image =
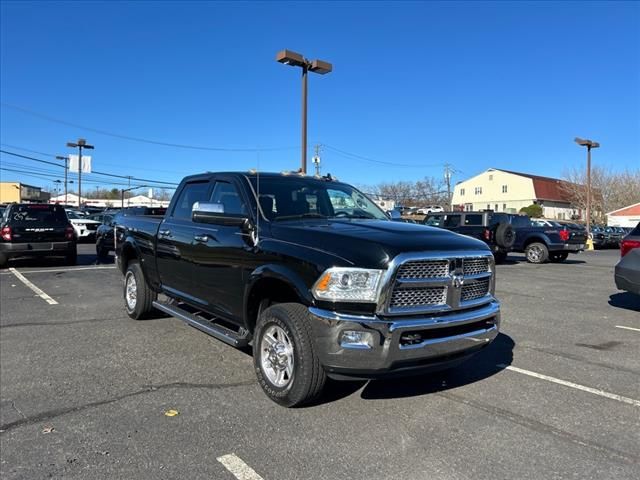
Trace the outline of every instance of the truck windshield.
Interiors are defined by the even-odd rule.
[[[388,220],[386,214],[372,201],[361,192],[346,184],[305,178],[260,176],[259,189],[255,177],[250,178],[254,188],[259,194],[260,206],[267,219],[279,221],[304,218],[335,218]]]

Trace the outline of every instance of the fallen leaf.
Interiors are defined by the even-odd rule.
[[[173,409],[170,409],[164,412],[165,417],[166,416],[169,417],[173,417],[179,415],[179,413],[177,410]]]

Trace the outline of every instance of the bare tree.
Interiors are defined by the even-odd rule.
[[[620,172],[613,172],[605,167],[596,166],[591,169],[591,179],[592,195],[591,202],[594,219],[603,221],[605,213],[624,207],[631,204],[640,202],[640,170],[627,170]],[[587,202],[587,181],[586,168],[574,168],[564,172],[563,176],[565,180],[562,184],[562,188],[571,200],[574,207],[585,210]]]

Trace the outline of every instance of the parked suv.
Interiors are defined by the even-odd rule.
[[[505,214],[498,214],[491,211],[482,211],[474,212],[463,212],[430,213],[425,218],[422,224],[442,228],[482,240],[492,249],[496,264],[504,262],[515,241],[515,234],[513,228]]]
[[[4,211],[0,221],[0,266],[4,266],[9,259],[20,257],[34,257],[61,256],[65,257],[68,264],[75,265],[77,259],[76,238],[75,232],[67,217],[64,209],[60,205],[38,204],[11,204]]]

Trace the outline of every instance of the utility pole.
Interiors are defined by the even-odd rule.
[[[64,177],[64,182],[65,202],[64,201],[66,207],[67,204],[67,187],[68,179],[67,181],[68,175],[68,165],[69,157],[67,156],[56,156],[56,159],[65,161],[65,165],[64,170],[65,168]]]
[[[320,154],[321,145],[317,144],[316,146],[315,144],[315,154],[313,158],[313,162],[315,166],[315,176],[318,177],[320,176],[320,165],[321,161]]]
[[[444,178],[446,182],[447,186],[447,206],[449,211],[452,211],[452,207],[451,203],[452,199],[451,192],[451,177],[453,172],[452,171],[450,164],[448,164],[448,163],[444,165]]]
[[[67,147],[72,148],[78,148],[79,155],[78,156],[78,204],[79,202],[78,208],[81,209],[81,203],[82,199],[81,194],[81,177],[83,164],[82,157],[82,149],[94,149],[94,146],[87,144],[85,139],[80,138],[77,142],[67,142]]]

